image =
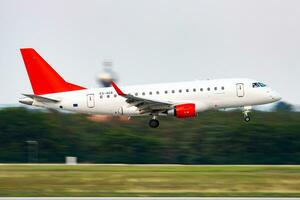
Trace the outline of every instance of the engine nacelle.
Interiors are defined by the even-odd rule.
[[[196,108],[195,104],[191,103],[186,103],[188,104],[184,104],[176,105],[174,109],[174,110],[169,111],[168,114],[172,114],[178,118],[184,118],[195,117],[196,115]]]

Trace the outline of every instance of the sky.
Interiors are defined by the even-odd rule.
[[[281,94],[284,101],[300,105],[300,1],[296,0],[164,0],[28,0],[0,0],[0,85],[1,89],[0,104],[16,104],[22,93],[33,93],[31,88],[19,50],[20,48],[29,47],[33,48],[59,73],[68,81],[86,87],[98,87],[95,79],[101,70],[103,59],[112,59],[114,63],[114,68],[121,80],[121,85],[129,85],[162,82],[187,81],[196,79],[233,78],[239,77],[252,78],[263,82],[270,86]]]

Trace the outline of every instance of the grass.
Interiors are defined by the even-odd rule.
[[[136,165],[79,165],[75,166],[53,165],[0,165],[0,196],[14,196],[18,197],[43,196],[147,196],[249,196],[265,197],[263,196],[284,197],[300,197],[300,166],[200,166],[160,165],[154,166],[146,165],[142,166]]]

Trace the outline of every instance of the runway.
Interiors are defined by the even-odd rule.
[[[16,197],[2,197],[0,200],[72,200],[122,200],[300,200],[300,198],[286,198],[282,197],[272,198],[261,198],[257,197],[253,198],[231,197]]]

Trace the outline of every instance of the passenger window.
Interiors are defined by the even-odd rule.
[[[186,89],[186,92],[189,92],[189,89]]]
[[[159,91],[157,91],[156,93],[158,96],[159,92]]]
[[[149,92],[149,95],[152,95],[152,92]]]
[[[110,98],[110,95],[107,95],[107,98]]]
[[[203,88],[200,88],[201,93],[203,90]]]
[[[100,95],[100,99],[104,98],[102,97],[104,96]]]
[[[193,92],[196,92],[196,89],[194,87]]]
[[[114,95],[115,99],[117,96],[115,93]]]
[[[217,87],[214,87],[215,92],[217,89]]]
[[[175,93],[175,90],[172,90],[172,93]]]
[[[135,93],[135,96],[138,96],[138,93]]]
[[[180,89],[179,92],[180,93],[183,91]]]
[[[207,91],[210,91],[210,88],[208,86]]]
[[[224,90],[224,86],[222,86],[221,89]]]
[[[143,92],[142,95],[145,95],[145,92]]]
[[[166,94],[169,92],[166,90],[165,93]]]

